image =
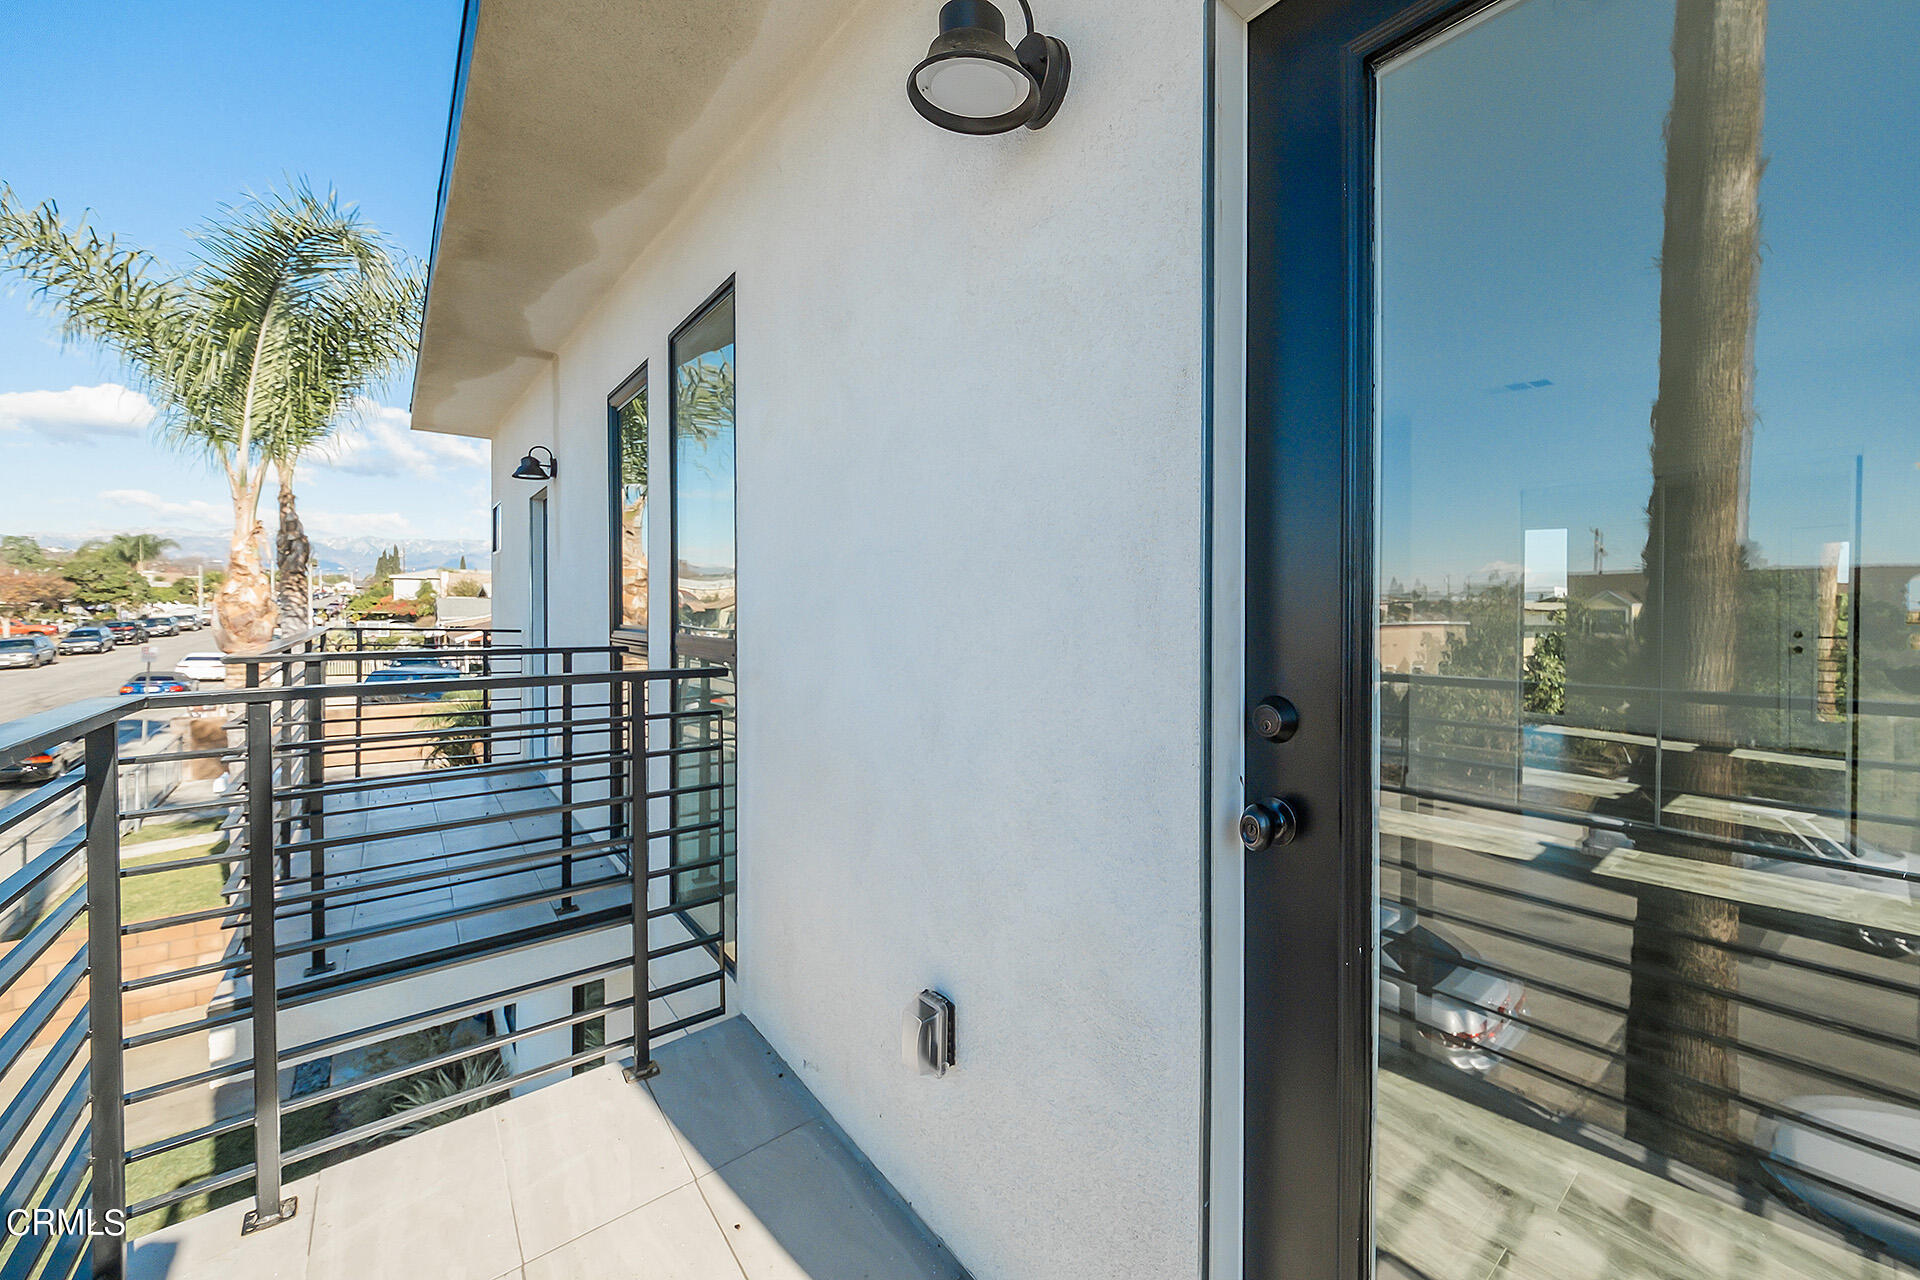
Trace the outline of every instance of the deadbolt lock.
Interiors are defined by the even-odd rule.
[[[1246,805],[1240,820],[1239,829],[1243,847],[1249,852],[1257,852],[1291,843],[1298,833],[1297,815],[1289,802],[1276,798],[1271,798]]]
[[[1274,742],[1285,742],[1293,737],[1299,725],[1299,714],[1293,704],[1287,699],[1278,696],[1266,698],[1254,706],[1250,714],[1251,727],[1258,736]]]

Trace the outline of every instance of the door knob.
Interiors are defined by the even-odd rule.
[[[1257,852],[1291,843],[1297,835],[1298,826],[1296,813],[1287,801],[1271,798],[1246,805],[1240,820],[1239,829],[1243,847],[1249,852]]]

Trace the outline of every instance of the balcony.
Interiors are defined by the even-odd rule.
[[[667,1273],[698,1278],[962,1275],[742,1018],[729,1017],[725,899],[731,888],[731,699],[714,695],[718,669],[632,670],[610,649],[526,649],[484,634],[407,650],[364,632],[317,632],[236,664],[224,690],[96,701],[0,727],[0,761],[50,752],[62,769],[0,810],[0,1177],[6,1209],[41,1214],[36,1229],[0,1240],[4,1275],[457,1275]]]

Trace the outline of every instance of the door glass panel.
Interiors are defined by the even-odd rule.
[[[1683,3],[1526,0],[1501,6],[1375,69],[1379,1049],[1375,1221],[1379,1274],[1438,1277],[1864,1277],[1920,1274],[1920,601],[1920,16],[1912,0],[1687,0]]]

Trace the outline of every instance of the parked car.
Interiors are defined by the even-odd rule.
[[[48,622],[35,622],[11,621],[4,629],[13,637],[32,635],[56,637],[59,631],[57,624]]]
[[[57,642],[56,649],[59,654],[108,652],[115,646],[116,639],[112,631],[105,626],[88,624],[83,624],[72,629]]]
[[[150,672],[139,673],[129,678],[119,689],[121,695],[137,695],[191,691],[198,688],[197,680],[174,673]]]
[[[178,624],[170,616],[156,615],[143,618],[139,620],[149,636],[174,636],[179,634]]]
[[[1378,907],[1381,946],[1379,989],[1380,1004],[1409,1013],[1421,1037],[1454,1068],[1475,1073],[1489,1072],[1525,1033],[1525,1027],[1513,1016],[1524,1012],[1525,988],[1520,982],[1486,971],[1480,957],[1458,942],[1419,922],[1412,908],[1383,900]]]
[[[56,661],[56,648],[54,642],[45,635],[29,635],[0,638],[0,667],[41,667]]]
[[[175,673],[202,682],[224,682],[227,675],[227,665],[223,654],[216,652],[196,652],[187,654],[176,664]]]
[[[397,689],[394,693],[369,696],[369,701],[383,702],[394,701],[432,700],[445,696],[445,690],[417,687],[420,683],[461,678],[462,672],[452,665],[427,659],[407,659],[394,662],[367,675],[365,683],[372,684],[412,686],[416,687]]]
[[[1762,1165],[1770,1176],[1812,1208],[1883,1244],[1890,1254],[1912,1265],[1920,1263],[1920,1110],[1889,1102],[1842,1096],[1803,1096],[1787,1098],[1780,1106],[1786,1114],[1763,1116],[1756,1128],[1755,1144],[1767,1153]],[[1849,1194],[1844,1187],[1856,1188],[1881,1204]],[[1858,1144],[1841,1135],[1854,1135],[1876,1146]]]
[[[46,781],[63,774],[80,763],[84,756],[84,743],[79,740],[70,740],[59,745],[51,751],[24,757],[10,763],[0,763],[0,784],[13,783],[37,783]]]
[[[122,619],[113,619],[102,624],[113,634],[116,644],[142,643],[146,637],[144,630],[137,621]]]

